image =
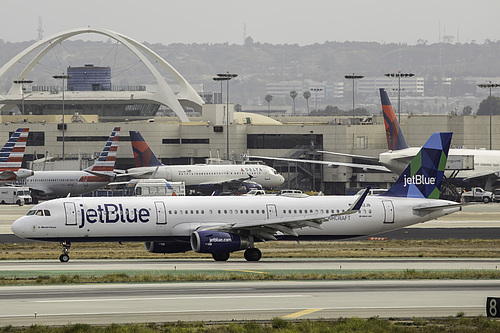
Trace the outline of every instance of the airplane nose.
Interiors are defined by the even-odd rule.
[[[23,223],[22,218],[21,218],[17,220],[12,224],[11,229],[14,234],[21,237],[24,235],[24,230],[23,225],[24,227],[24,221]]]

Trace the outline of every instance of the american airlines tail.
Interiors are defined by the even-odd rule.
[[[156,157],[142,136],[138,131],[130,131],[130,137],[134,156],[135,166],[138,167],[154,167],[163,165]]]
[[[380,93],[381,101],[384,117],[385,127],[387,139],[388,146],[388,150],[399,150],[404,149],[409,147],[406,142],[400,126],[393,108],[390,101],[387,93],[384,88],[380,88]]]
[[[29,128],[18,128],[12,135],[0,151],[0,171],[18,171],[21,167],[26,145],[29,132]]]
[[[84,170],[90,173],[97,175],[108,176],[112,177],[115,176],[114,167],[115,167],[117,148],[119,137],[120,131],[120,127],[115,127],[112,132],[107,141],[104,148],[101,153],[96,163]]]
[[[452,132],[438,132],[431,135],[431,136],[390,189],[381,195],[384,196],[439,199],[440,190],[452,137]]]

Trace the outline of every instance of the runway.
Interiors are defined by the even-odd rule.
[[[97,324],[138,322],[197,321],[266,320],[275,317],[309,319],[349,317],[356,316],[366,318],[374,316],[402,318],[455,316],[459,311],[469,315],[485,315],[486,296],[500,296],[500,281],[338,281],[272,282],[259,282],[179,283],[141,284],[15,287],[0,287],[0,326],[13,325],[87,323]]]

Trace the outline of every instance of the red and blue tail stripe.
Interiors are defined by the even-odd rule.
[[[395,113],[385,89],[381,88],[380,91],[381,102],[383,111],[385,126],[386,133],[388,146],[388,150],[399,150],[404,149],[408,147]]]
[[[7,142],[0,151],[0,171],[16,171],[20,169],[22,164],[23,159],[27,141],[29,132],[29,128],[18,128],[12,135]]]
[[[114,169],[116,160],[116,156],[118,143],[120,131],[120,127],[115,127],[112,132],[107,141],[96,163],[95,163],[90,167],[85,170],[93,173],[97,173],[110,176],[114,176]]]
[[[151,167],[159,166],[163,165],[156,157],[142,136],[138,131],[130,131],[130,137],[134,156],[135,166],[138,167],[153,166]]]

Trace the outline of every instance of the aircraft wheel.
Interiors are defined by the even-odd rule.
[[[247,261],[258,261],[261,259],[262,255],[261,251],[257,248],[250,248],[246,250],[245,249],[244,256]]]
[[[69,255],[67,254],[61,254],[59,258],[60,261],[63,262],[68,262],[69,260]]]
[[[216,253],[213,253],[212,256],[215,261],[227,261],[229,259],[230,253],[228,252],[220,252]]]

